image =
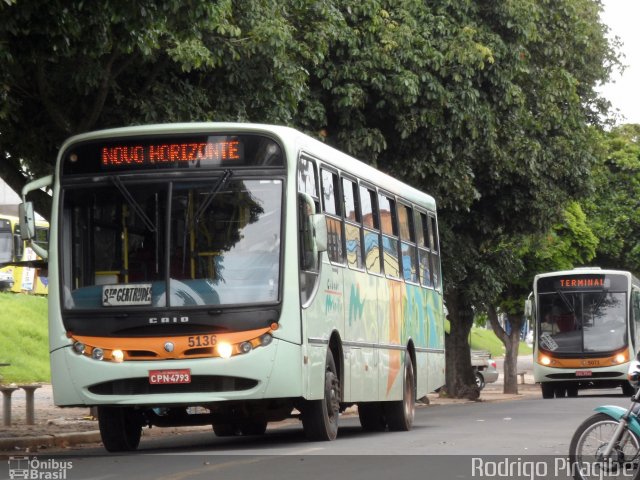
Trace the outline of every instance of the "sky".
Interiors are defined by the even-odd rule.
[[[602,21],[610,27],[609,35],[618,36],[623,44],[621,50],[625,57],[621,59],[626,68],[622,75],[616,72],[612,76],[612,82],[605,85],[600,89],[601,94],[612,103],[612,109],[617,110],[625,117],[617,123],[640,123],[640,0],[603,0],[604,10],[601,17]]]

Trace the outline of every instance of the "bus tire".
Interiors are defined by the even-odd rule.
[[[228,437],[233,436],[240,435],[241,431],[237,424],[233,423],[219,423],[211,425],[216,436],[221,437]]]
[[[240,430],[241,434],[245,436],[249,436],[253,435],[255,436],[264,435],[266,431],[267,427],[267,422],[260,420],[247,420],[240,423]]]
[[[621,385],[623,395],[627,396],[631,396],[635,394],[636,390],[630,383],[626,382]]]
[[[416,391],[415,380],[415,375],[412,360],[410,354],[406,351],[403,372],[403,398],[399,401],[386,402],[385,407],[385,414],[388,426],[390,431],[407,431],[411,430],[415,414]]]
[[[320,400],[309,400],[305,402],[304,408],[302,414],[302,419],[304,432],[307,439],[314,441],[328,441],[333,440],[337,437],[340,402],[341,398],[340,383],[332,351],[327,350],[324,380],[324,398]]]
[[[360,423],[364,431],[377,432],[386,430],[387,424],[384,411],[384,405],[380,402],[363,402],[358,404],[358,412]]]
[[[140,441],[142,430],[142,418],[132,407],[118,407],[98,406],[98,416],[99,428],[102,442],[106,450],[110,452],[119,452],[136,450]]]
[[[550,399],[554,398],[555,394],[555,386],[551,383],[540,383],[541,387],[542,397],[545,399]]]

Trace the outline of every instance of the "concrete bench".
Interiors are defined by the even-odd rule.
[[[525,376],[526,372],[524,371],[520,371],[516,373],[518,374],[517,375],[520,379],[519,384],[525,384]]]
[[[12,395],[16,390],[21,389],[25,390],[26,402],[26,425],[33,425],[35,422],[34,393],[37,388],[40,388],[40,385],[34,384],[29,384],[15,385],[0,385],[0,391],[3,396],[3,426],[11,426],[11,415]]]

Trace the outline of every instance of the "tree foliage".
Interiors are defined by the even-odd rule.
[[[633,124],[621,126],[603,134],[601,144],[602,148],[601,161],[592,169],[595,187],[593,195],[585,203],[585,209],[589,215],[593,230],[599,238],[599,245],[597,251],[596,264],[602,267],[630,270],[637,274],[640,274],[640,245],[637,240],[640,236],[640,207],[639,203],[640,193],[640,125]]]

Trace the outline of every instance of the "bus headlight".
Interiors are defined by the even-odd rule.
[[[81,355],[85,353],[86,347],[82,342],[75,342],[72,347],[75,353]]]
[[[247,342],[242,342],[239,347],[239,351],[244,354],[249,353],[252,349],[253,347],[251,343],[246,341]]]
[[[233,352],[233,346],[229,343],[225,342],[221,342],[216,346],[219,356],[226,359],[226,358],[230,358]]]
[[[626,355],[624,353],[620,353],[615,356],[614,361],[615,363],[620,364],[625,363],[627,359]]]
[[[547,366],[551,364],[551,359],[547,356],[544,355],[540,356],[539,360],[541,364]]]
[[[94,348],[91,355],[93,359],[98,360],[103,360],[104,356],[104,351],[100,348]]]
[[[122,350],[116,349],[118,350],[113,350],[111,356],[113,362],[118,363],[122,363],[124,359],[124,354]]]

